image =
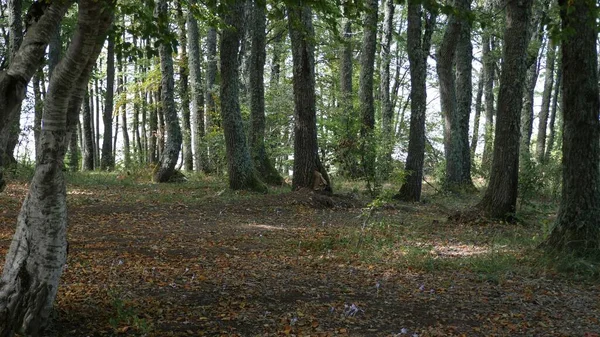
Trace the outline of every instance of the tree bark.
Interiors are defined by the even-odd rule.
[[[489,185],[482,200],[478,205],[484,215],[493,218],[512,219],[516,208],[518,181],[519,155],[520,115],[523,99],[523,85],[526,73],[526,52],[529,41],[527,31],[530,23],[532,0],[508,0],[506,6],[506,25],[504,36],[503,58],[495,133],[493,158]]]
[[[452,14],[449,18],[445,34],[437,53],[437,70],[440,83],[440,98],[445,125],[444,134],[444,140],[446,159],[446,168],[444,185],[445,189],[452,191],[473,191],[474,187],[470,175],[471,159],[468,139],[469,125],[472,97],[472,47],[470,37],[471,28],[467,20]],[[470,12],[470,0],[457,0],[453,3],[461,13]]]
[[[367,0],[365,3],[365,12],[363,22],[363,37],[360,61],[359,88],[358,92],[359,100],[361,124],[360,135],[361,160],[363,172],[363,176],[367,181],[370,190],[371,184],[375,182],[375,170],[376,154],[374,134],[375,122],[375,111],[373,91],[374,83],[374,73],[377,33],[378,5],[378,0]]]
[[[215,86],[217,71],[217,32],[215,27],[209,27],[208,29],[206,42],[207,46],[207,59],[206,82],[205,98],[206,104],[205,129],[207,134],[211,133],[213,128],[214,120],[217,114],[215,98],[216,93]],[[213,171],[213,166],[214,159],[209,158],[203,167],[204,173],[209,173]],[[210,153],[210,148],[208,150]]]
[[[83,171],[90,171],[94,170],[94,149],[93,138],[92,117],[90,109],[90,97],[89,92],[86,85],[86,90],[83,105],[83,116],[82,120],[83,124],[83,137],[84,141],[83,150]]]
[[[539,115],[539,120],[537,137],[536,148],[536,158],[539,163],[543,163],[545,160],[546,138],[548,119],[550,111],[550,106],[554,80],[554,73],[555,55],[556,47],[554,42],[550,40],[548,47],[546,57],[546,66],[543,92],[541,109]]]
[[[385,0],[384,9],[384,17],[380,57],[381,57],[380,80],[380,87],[381,113],[382,117],[383,153],[381,160],[381,171],[382,179],[387,179],[392,169],[392,157],[395,141],[395,133],[393,129],[393,125],[394,113],[392,101],[390,95],[390,67],[392,56],[391,51],[391,47],[395,6],[393,0]]]
[[[426,79],[427,75],[427,60],[431,44],[431,40],[436,18],[435,11],[430,11],[426,19],[424,33],[422,26],[423,9],[420,0],[408,0],[408,17],[407,38],[408,56],[410,65],[411,83],[410,97],[411,111],[409,141],[405,170],[408,174],[404,183],[395,198],[406,201],[419,201],[421,196],[425,143],[425,116],[427,105]]]
[[[12,59],[7,69],[0,72],[0,192],[5,188],[5,181],[3,177],[3,163],[5,156],[5,152],[10,135],[10,129],[13,125],[14,120],[19,117],[21,103],[25,96],[26,90],[28,83],[38,69],[42,61],[45,50],[51,38],[53,32],[59,24],[67,9],[73,1],[62,1],[51,4],[40,18],[28,28],[28,33],[23,39],[18,50]]]
[[[189,74],[191,86],[191,110],[193,133],[194,157],[195,171],[201,172],[207,160],[206,155],[204,120],[204,98],[202,81],[201,64],[202,59],[201,55],[200,38],[198,23],[192,12],[187,15],[187,40],[189,52]],[[195,5],[195,0],[190,2]]]
[[[485,80],[485,76],[484,71],[481,71],[478,82],[478,86],[475,105],[475,113],[474,120],[473,131],[470,148],[471,156],[471,165],[474,166],[474,160],[476,152],[479,139],[479,132],[480,124],[481,112],[483,108],[482,104],[483,102],[483,89]]]
[[[35,149],[35,153],[36,163],[40,153],[40,138],[41,122],[43,110],[43,101],[42,96],[41,89],[40,85],[44,85],[43,82],[43,69],[38,70],[33,77],[34,108],[34,133]]]
[[[188,64],[187,41],[187,31],[186,26],[187,16],[193,15],[190,13],[184,13],[181,4],[181,0],[176,1],[177,13],[177,18],[179,29],[178,33],[180,46],[179,59],[179,94],[181,102],[182,112],[183,155],[183,166],[186,171],[193,171],[192,133],[191,129],[189,75],[190,72]]]
[[[114,57],[115,59],[115,37],[111,35],[108,39],[106,70],[107,68],[105,103],[103,115],[104,134],[103,137],[101,159],[100,166],[102,170],[113,170],[115,163],[114,155],[112,146],[113,134],[113,126],[112,126],[114,102],[114,92],[115,70]]]
[[[554,93],[552,99],[552,107],[550,115],[550,119],[548,127],[549,133],[547,144],[547,147],[545,155],[545,161],[549,160],[552,154],[554,148],[556,129],[556,119],[558,107],[558,98],[560,94],[562,83],[562,72],[561,59],[559,56],[556,61],[557,65],[556,66],[556,82],[554,86]]]
[[[227,11],[223,12],[223,20],[230,28],[223,29],[220,48],[221,52],[220,62],[221,76],[221,111],[222,125],[224,133],[228,168],[229,187],[234,190],[246,189],[261,192],[267,192],[267,188],[258,178],[255,172],[243,125],[239,102],[239,61],[238,54],[240,46],[240,40],[243,36],[244,14],[245,0],[236,0],[230,4]]]
[[[485,116],[486,118],[484,126],[484,149],[482,155],[481,171],[488,179],[491,168],[493,150],[494,132],[494,118],[495,114],[494,103],[494,82],[496,78],[495,70],[496,68],[496,61],[493,55],[495,51],[495,44],[491,27],[488,26],[482,33],[482,48],[483,70],[485,79],[484,88]],[[486,0],[485,7],[487,13],[492,13],[496,8],[493,0]]]
[[[563,79],[562,92],[564,125],[563,130],[563,180],[561,202],[554,227],[546,243],[547,247],[557,252],[566,252],[578,255],[594,254],[600,247],[600,173],[599,169],[600,159],[600,124],[597,116],[600,106],[599,99],[596,43],[597,39],[595,10],[597,6],[595,2],[588,0],[577,0],[571,1],[559,0],[563,31],[568,30],[573,32],[568,39],[562,39],[562,65]]]
[[[44,108],[43,127],[41,131],[41,156],[17,221],[17,228],[8,253],[0,282],[0,336],[11,336],[15,333],[30,336],[40,336],[47,324],[58,287],[58,283],[66,261],[66,231],[67,223],[65,182],[62,167],[67,144],[70,137],[69,130],[75,120],[68,118],[68,110],[73,102],[73,93],[79,86],[87,83],[91,70],[100,51],[106,31],[110,25],[113,7],[105,1],[91,0],[80,0],[77,28],[66,55],[56,68],[51,80]]]
[[[316,116],[314,39],[314,30],[312,22],[312,10],[301,0],[297,5],[287,7],[288,15],[289,32],[292,50],[293,68],[294,116],[294,157],[292,187],[293,190],[304,188],[320,190],[326,192],[332,192],[331,183],[328,175],[319,158],[318,151]]]
[[[252,13],[249,17],[251,21],[248,25],[251,33],[251,46],[249,64],[250,115],[250,122],[249,137],[251,153],[254,165],[259,176],[263,182],[272,185],[281,185],[285,182],[277,170],[276,170],[267,154],[264,141],[266,120],[265,115],[264,80],[264,70],[266,59],[266,17],[265,8],[255,0],[252,9]]]
[[[174,93],[174,72],[173,65],[172,50],[169,42],[162,42],[159,47],[159,51],[161,74],[161,107],[163,112],[166,135],[166,141],[158,164],[153,175],[153,181],[161,183],[169,181],[175,170],[175,166],[179,157],[179,153],[182,143],[182,134],[175,106]],[[167,30],[169,21],[168,16],[168,4],[166,0],[158,0],[156,11],[156,15],[161,29]]]
[[[119,89],[121,104],[121,111],[120,115],[121,119],[121,128],[123,139],[123,157],[124,161],[123,164],[125,169],[129,169],[131,166],[131,154],[130,139],[128,131],[127,114],[127,76],[124,70],[125,57],[122,54],[118,61],[118,69],[120,74],[119,81]],[[125,36],[123,36],[123,40],[125,40]]]

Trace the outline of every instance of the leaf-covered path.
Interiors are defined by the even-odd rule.
[[[467,225],[447,223],[446,219],[453,209],[441,200],[419,205],[403,204],[387,205],[367,217],[362,204],[350,197],[324,198],[303,192],[262,195],[238,194],[209,187],[182,185],[138,185],[111,183],[104,185],[70,186],[69,191],[69,257],[59,292],[50,336],[414,336],[596,336],[600,331],[600,288],[597,282],[571,280],[567,274],[556,274],[532,267],[531,246],[537,231],[522,225],[490,224]],[[9,245],[25,186],[12,184],[1,200],[4,206],[0,214],[0,254],[4,256]]]

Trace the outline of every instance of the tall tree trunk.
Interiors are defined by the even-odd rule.
[[[422,18],[425,14],[423,12],[421,2],[417,0],[408,0],[407,51],[410,65],[411,81],[411,88],[410,97],[411,111],[409,141],[405,169],[408,174],[404,183],[395,198],[406,201],[419,201],[421,196],[425,143],[425,115],[427,104],[426,82],[427,72],[427,60],[431,44],[431,38],[436,17],[435,12],[431,11],[425,21],[425,29],[422,33]]]
[[[470,153],[468,139],[469,124],[472,96],[472,84],[471,80],[472,66],[472,47],[470,39],[470,26],[466,19],[462,19],[456,15],[450,15],[443,40],[437,52],[437,70],[440,83],[440,98],[445,125],[444,134],[444,140],[446,159],[445,188],[452,191],[468,191],[474,189],[470,174]],[[461,11],[466,12],[470,11],[470,0],[456,0],[455,5]]]
[[[263,182],[273,185],[281,185],[285,182],[273,165],[267,154],[264,141],[265,131],[265,109],[264,86],[264,70],[266,59],[266,16],[265,9],[262,5],[255,1],[253,4],[252,11],[248,25],[251,33],[251,46],[249,64],[250,115],[250,125],[249,134],[250,148],[254,166],[259,176]]]
[[[482,48],[483,70],[485,79],[484,88],[485,115],[484,134],[484,149],[482,155],[481,171],[488,179],[491,167],[493,151],[494,133],[494,118],[495,114],[494,103],[494,82],[496,78],[495,69],[496,71],[496,63],[494,55],[495,49],[495,45],[492,28],[489,26],[482,32]],[[496,8],[494,0],[486,0],[485,9],[487,13],[493,13]]]
[[[174,93],[174,74],[172,54],[172,50],[169,42],[162,42],[159,47],[159,51],[161,72],[161,105],[163,113],[166,132],[166,140],[160,160],[154,172],[153,177],[154,182],[167,182],[173,175],[177,161],[179,157],[179,153],[182,143],[182,134],[175,106]],[[165,25],[162,29],[168,30],[168,5],[167,0],[159,0],[156,9],[157,20]]]
[[[395,6],[393,0],[385,0],[384,8],[385,6],[381,48],[380,89],[381,110],[382,118],[382,125],[383,145],[384,149],[382,158],[380,159],[382,167],[378,170],[382,172],[382,178],[386,179],[391,172],[392,155],[395,142],[395,133],[393,129],[393,122],[394,114],[392,102],[390,95],[390,65],[392,57],[391,51],[391,47],[393,27],[393,21]]]
[[[114,96],[115,66],[114,62],[115,54],[114,47],[115,49],[115,37],[111,35],[108,39],[106,70],[107,68],[105,102],[103,118],[104,131],[100,166],[102,170],[113,170],[115,165],[112,145],[113,135],[113,129],[112,122],[113,118]]]
[[[229,187],[234,190],[247,189],[266,193],[267,188],[258,178],[255,172],[243,125],[239,102],[239,62],[238,53],[240,46],[240,40],[243,36],[244,14],[245,0],[236,0],[230,4],[223,16],[223,20],[229,27],[224,29],[222,33],[220,50],[221,88],[221,111],[222,125],[224,133],[228,170]]]
[[[374,81],[374,72],[377,35],[378,0],[367,0],[365,3],[365,12],[363,22],[363,37],[360,61],[359,88],[358,93],[360,105],[360,110],[361,126],[360,133],[361,161],[363,172],[363,176],[367,181],[368,188],[371,189],[371,184],[375,182],[375,170],[376,154],[374,134],[375,120],[375,111],[373,91]]]
[[[158,162],[158,146],[157,148],[158,140],[158,110],[157,105],[160,103],[154,101],[154,92],[152,91],[147,92],[148,98],[148,103],[150,112],[148,124],[149,124],[148,149],[148,163],[155,164]]]
[[[118,67],[120,75],[119,80],[119,88],[121,104],[121,111],[120,115],[121,119],[121,128],[123,139],[123,156],[124,162],[123,162],[125,169],[129,169],[131,166],[131,155],[130,140],[128,131],[127,114],[127,75],[125,74],[124,67],[125,57],[121,56],[118,61]],[[125,40],[125,36],[123,36],[123,40]]]
[[[101,149],[100,138],[100,118],[102,110],[100,104],[100,92],[99,88],[101,87],[97,78],[94,80],[95,90],[95,158],[94,162],[96,163],[96,168],[100,168],[100,163],[101,159],[100,154]],[[103,63],[101,61],[98,67],[100,70]]]
[[[597,252],[600,247],[600,177],[599,163],[600,157],[600,126],[598,118],[599,102],[597,59],[596,3],[588,0],[577,0],[571,1],[559,0],[563,30],[568,29],[574,33],[567,39],[562,40],[562,58],[563,80],[562,91],[564,128],[563,137],[563,180],[561,201],[556,221],[547,242],[549,248],[558,252],[572,252],[579,256]]]
[[[480,124],[481,112],[483,108],[482,104],[483,102],[483,90],[485,79],[485,72],[481,70],[478,82],[478,86],[475,105],[475,113],[474,120],[473,131],[470,148],[471,156],[471,165],[474,166],[474,160],[479,139],[479,132]]]
[[[293,64],[294,119],[294,159],[292,189],[308,188],[332,192],[331,183],[328,175],[319,158],[318,151],[316,116],[314,39],[314,30],[312,22],[312,10],[302,1],[296,5],[287,7]]]
[[[556,82],[554,86],[554,93],[552,99],[552,106],[550,115],[550,119],[548,127],[549,133],[547,144],[547,147],[545,155],[545,161],[549,160],[552,154],[554,148],[556,129],[556,119],[558,107],[558,97],[560,96],[560,92],[562,83],[562,71],[561,60],[560,55],[556,60],[557,65],[556,66]]]
[[[208,29],[206,41],[207,47],[207,59],[206,82],[205,98],[206,104],[205,129],[207,134],[211,133],[213,128],[215,116],[217,115],[215,97],[216,94],[215,89],[215,84],[217,72],[217,35],[216,28],[210,26]],[[209,173],[213,171],[214,161],[209,155],[207,162],[203,166],[204,173]],[[207,151],[211,152],[215,150],[209,149]]]
[[[542,96],[542,103],[539,115],[539,119],[536,149],[536,158],[539,163],[543,163],[545,158],[546,140],[546,133],[552,93],[554,81],[554,73],[555,55],[556,47],[554,42],[550,41],[547,49],[546,60],[546,65],[543,95]]]
[[[84,141],[83,152],[83,171],[90,171],[94,169],[94,150],[93,137],[92,116],[90,106],[90,98],[89,91],[86,86],[85,98],[83,104],[83,116],[82,120],[83,124],[83,137]]]
[[[204,119],[204,98],[202,81],[201,64],[202,61],[200,43],[200,37],[198,23],[192,12],[187,15],[187,40],[189,52],[189,61],[188,63],[191,87],[191,112],[192,120],[195,170],[199,172],[202,171],[207,159],[206,157]],[[195,5],[195,0],[190,2]]]
[[[179,93],[182,109],[182,123],[183,145],[183,163],[185,171],[193,171],[192,133],[191,130],[190,104],[189,81],[189,72],[187,48],[187,42],[186,17],[193,15],[189,13],[184,14],[181,4],[181,0],[176,1],[177,11],[177,18],[179,29],[179,41],[180,45],[179,62]]]
[[[35,153],[36,163],[40,153],[40,138],[41,122],[43,110],[43,103],[41,89],[40,85],[44,85],[43,74],[43,69],[38,70],[33,77],[34,108],[34,128]]]
[[[7,256],[0,283],[0,336],[11,336],[15,333],[30,336],[39,336],[47,325],[60,279],[66,260],[66,238],[67,220],[65,180],[62,168],[68,139],[70,138],[69,129],[76,123],[76,119],[68,117],[68,110],[77,105],[73,97],[75,91],[81,86],[85,87],[96,59],[100,52],[105,34],[111,21],[112,7],[107,1],[89,0],[79,0],[78,25],[66,56],[58,65],[53,75],[45,102],[43,128],[41,132],[41,155],[17,222],[17,227]]]
[[[526,74],[526,66],[527,48],[529,41],[527,31],[530,23],[532,0],[507,0],[506,9],[506,25],[504,36],[503,57],[495,134],[493,158],[489,185],[482,200],[478,206],[486,216],[494,218],[512,219],[516,208],[518,181],[519,155],[520,116],[523,100],[523,85]]]
[[[59,3],[53,3],[48,7],[40,18],[28,28],[28,33],[23,39],[18,50],[12,59],[7,69],[0,72],[0,192],[5,188],[5,181],[3,177],[3,172],[5,153],[10,135],[10,129],[19,115],[21,103],[25,96],[28,83],[38,69],[42,61],[45,50],[52,36],[51,32],[55,31],[66,11],[72,2],[70,1],[62,1]]]

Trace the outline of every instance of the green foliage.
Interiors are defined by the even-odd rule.
[[[130,301],[124,300],[122,295],[115,291],[109,291],[109,296],[111,299],[111,303],[113,311],[113,316],[108,320],[115,333],[125,333],[131,328],[143,335],[148,335],[153,329],[152,323],[148,322],[148,320],[140,317],[137,310]]]

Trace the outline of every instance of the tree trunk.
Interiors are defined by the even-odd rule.
[[[154,92],[152,91],[147,92],[148,98],[148,104],[150,111],[149,122],[148,153],[148,163],[155,164],[158,162],[158,146],[157,148],[159,134],[158,125],[158,107],[157,109],[158,102],[154,103]]]
[[[440,98],[445,125],[444,134],[444,140],[446,159],[446,168],[444,185],[447,190],[454,191],[473,191],[474,187],[470,175],[470,152],[468,139],[470,114],[472,97],[472,83],[471,79],[472,67],[472,47],[470,37],[471,28],[466,19],[462,19],[456,15],[450,15],[444,37],[437,53],[437,70],[440,83]],[[470,12],[470,0],[455,0],[455,6],[462,12]]]
[[[17,221],[16,232],[6,257],[0,287],[0,336],[11,336],[15,333],[30,336],[39,336],[47,325],[59,282],[66,260],[66,233],[67,223],[65,182],[62,167],[67,142],[70,137],[69,130],[76,121],[67,117],[69,107],[74,103],[72,95],[79,85],[85,86],[96,58],[101,50],[102,42],[111,20],[112,6],[105,1],[80,0],[77,29],[65,57],[56,68],[50,84],[44,107],[43,128],[41,132],[41,156]]]
[[[207,159],[206,157],[204,119],[204,98],[202,81],[201,64],[202,59],[201,54],[199,30],[197,21],[192,12],[187,15],[187,40],[189,52],[189,63],[188,63],[191,87],[191,112],[192,120],[195,170],[198,172],[202,171]],[[190,2],[195,5],[195,0]]]
[[[312,22],[312,11],[303,1],[296,5],[287,7],[293,64],[294,119],[294,160],[292,186],[293,190],[304,188],[332,192],[331,183],[328,175],[319,158],[318,151],[316,116],[314,37],[314,30]]]
[[[542,103],[539,118],[538,130],[536,148],[536,158],[539,163],[543,163],[545,158],[546,138],[546,133],[552,93],[554,81],[554,73],[555,55],[556,47],[554,42],[550,40],[548,47],[546,57],[546,65],[543,95],[542,96]]]
[[[554,86],[554,93],[552,99],[552,107],[550,115],[550,119],[548,127],[549,133],[547,144],[547,147],[545,155],[545,161],[548,161],[551,157],[554,146],[556,130],[556,119],[558,107],[558,96],[559,98],[562,82],[562,72],[561,59],[559,56],[556,60],[557,65],[556,66],[557,69],[556,74],[556,82]]]
[[[35,153],[36,163],[40,153],[40,138],[41,122],[43,110],[43,102],[42,98],[40,85],[44,85],[43,82],[43,69],[38,70],[33,77],[34,108],[34,127],[33,125],[34,133],[35,149]]]
[[[390,95],[390,66],[392,55],[390,50],[392,41],[393,21],[395,6],[393,0],[385,0],[385,6],[381,48],[380,89],[381,110],[382,118],[383,151],[383,155],[381,159],[381,168],[380,168],[382,179],[387,179],[392,169],[392,157],[395,141],[395,134],[393,127],[394,112],[392,102]]]
[[[554,227],[546,243],[549,248],[557,252],[566,252],[584,256],[597,252],[600,247],[600,177],[599,165],[600,155],[600,129],[598,114],[600,108],[599,99],[596,44],[597,38],[595,12],[590,7],[596,8],[596,3],[584,0],[570,1],[568,6],[566,0],[559,0],[563,30],[568,29],[574,33],[562,41],[562,57],[563,81],[562,90],[564,130],[563,135],[563,180],[561,202]]]
[[[367,0],[365,3],[365,12],[363,22],[363,37],[360,61],[359,88],[358,92],[360,107],[360,116],[361,120],[360,139],[361,160],[363,172],[363,176],[367,181],[368,188],[371,189],[371,184],[375,182],[375,172],[376,152],[374,135],[375,119],[375,111],[373,91],[374,81],[374,72],[377,35],[378,0]]]
[[[214,87],[216,79],[217,71],[217,35],[216,28],[209,26],[207,34],[207,59],[206,82],[205,98],[206,104],[205,129],[207,134],[211,133],[213,128],[213,122],[217,113],[215,99],[216,91]],[[215,159],[208,157],[208,161],[203,166],[204,173],[210,173],[213,169],[213,164]],[[208,149],[209,153],[212,150]]]
[[[92,117],[90,109],[90,99],[89,90],[86,90],[85,95],[83,109],[83,137],[84,141],[83,152],[83,171],[90,171],[94,169],[94,157],[93,155],[94,151],[92,122]]]
[[[183,163],[185,171],[193,171],[192,135],[191,130],[190,105],[190,97],[188,81],[189,69],[188,65],[187,42],[186,17],[193,15],[189,13],[184,14],[182,9],[181,0],[176,1],[177,13],[177,18],[179,29],[179,46],[180,50],[179,57],[179,94],[181,102],[182,112],[183,155]]]
[[[100,138],[100,118],[102,110],[100,104],[100,92],[99,88],[102,87],[99,85],[99,81],[97,78],[94,80],[95,88],[95,138],[95,158],[94,162],[96,163],[96,168],[100,168],[99,164],[101,160],[100,153],[101,149]],[[101,61],[98,67],[100,69],[102,65]]]
[[[224,29],[222,33],[220,50],[221,88],[221,111],[222,125],[224,133],[228,170],[229,187],[234,190],[247,189],[266,193],[267,187],[256,177],[243,125],[239,102],[239,62],[238,53],[240,46],[240,40],[243,36],[244,14],[245,0],[236,0],[230,4],[227,11],[223,13],[223,20],[229,27]]]
[[[280,174],[274,167],[267,154],[264,141],[265,129],[264,71],[266,59],[266,47],[265,43],[266,35],[266,17],[265,8],[255,1],[253,4],[252,13],[249,17],[251,21],[248,25],[251,33],[251,46],[249,64],[250,115],[250,122],[249,137],[251,153],[254,165],[259,176],[263,182],[273,185],[282,185],[284,181]]]
[[[166,133],[166,140],[160,160],[154,172],[153,177],[153,182],[168,182],[174,172],[177,161],[179,157],[179,153],[182,143],[182,135],[175,106],[174,93],[174,74],[172,54],[172,50],[169,42],[162,42],[159,46],[159,50],[161,73],[161,105],[164,117],[164,121]],[[166,0],[159,0],[157,5],[156,12],[157,20],[165,25],[162,29],[168,29],[168,4]]]
[[[482,50],[483,70],[485,79],[484,88],[485,116],[486,118],[484,126],[484,149],[482,155],[481,171],[488,179],[491,168],[493,150],[494,126],[494,117],[495,113],[494,104],[494,82],[496,78],[495,69],[496,71],[496,63],[494,55],[495,50],[495,46],[492,27],[488,26],[482,33]],[[492,13],[497,9],[494,0],[486,0],[485,7],[486,13]]]
[[[51,32],[55,31],[66,11],[73,1],[62,1],[58,3],[53,3],[48,7],[40,18],[28,28],[28,33],[23,39],[18,50],[12,59],[7,69],[0,72],[0,191],[4,190],[5,184],[3,177],[3,162],[5,158],[5,152],[10,135],[10,129],[19,115],[21,103],[25,96],[26,90],[28,83],[38,69],[42,61],[45,50],[52,36]]]
[[[121,56],[118,61],[118,68],[121,75],[119,78],[119,88],[121,104],[121,111],[120,115],[121,119],[121,128],[123,140],[123,150],[124,168],[128,170],[131,166],[131,155],[130,140],[128,131],[127,114],[127,92],[126,90],[127,80],[123,63],[125,62],[125,57]],[[123,36],[123,40],[125,40],[125,36]]]
[[[407,51],[410,65],[411,83],[410,97],[411,111],[409,141],[405,169],[408,174],[404,183],[395,198],[406,201],[419,201],[421,196],[425,143],[425,115],[427,104],[426,82],[427,72],[427,63],[436,16],[434,11],[429,12],[429,16],[425,21],[425,29],[422,33],[422,20],[423,12],[421,2],[417,0],[408,0]]]
[[[489,185],[482,200],[478,206],[486,216],[493,218],[512,219],[516,208],[518,181],[519,157],[520,115],[523,99],[523,85],[526,74],[526,64],[527,48],[529,41],[527,31],[530,23],[532,0],[508,0],[506,6],[506,25],[504,36],[503,57],[495,134],[493,158]]]
[[[109,36],[108,40],[106,70],[107,68],[105,103],[103,117],[104,132],[102,146],[101,160],[100,164],[102,170],[113,170],[115,165],[112,145],[113,135],[113,129],[112,122],[113,118],[114,96],[115,66],[114,62],[115,54],[114,48],[115,48],[115,36]]]
[[[481,115],[483,99],[483,90],[485,79],[485,75],[483,69],[480,73],[478,82],[478,86],[475,105],[475,113],[474,120],[473,131],[470,148],[471,156],[471,164],[473,167],[478,142],[479,138],[479,128]]]

